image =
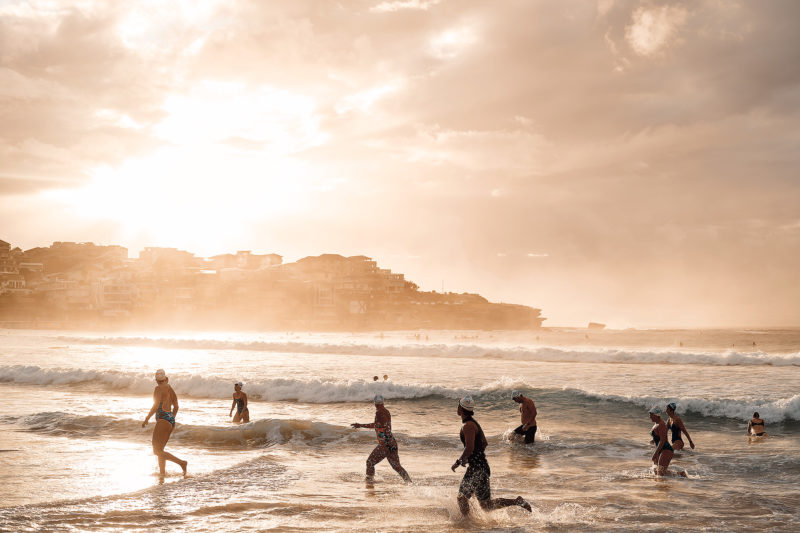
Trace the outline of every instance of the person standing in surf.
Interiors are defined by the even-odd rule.
[[[234,384],[233,402],[229,414],[231,417],[234,407],[238,410],[237,411],[233,418],[233,422],[239,424],[243,422],[245,423],[249,422],[249,412],[247,395],[242,391],[243,385],[242,381]]]
[[[691,449],[696,448],[680,417],[676,413],[676,405],[673,401],[666,406],[666,412],[669,417],[669,420],[667,426],[671,433],[672,448],[676,451],[683,449],[684,445],[681,435],[682,432],[687,436]]]
[[[765,429],[765,421],[760,418],[759,412],[754,412],[751,420],[749,421],[747,430],[749,436],[754,437],[752,436],[758,437],[767,436]]]
[[[650,418],[654,425],[651,429],[651,444],[655,444],[656,449],[652,456],[652,461],[656,467],[656,476],[662,476],[670,473],[668,467],[674,455],[674,451],[668,440],[667,431],[667,427],[660,415],[661,411],[658,407],[654,406],[649,411]],[[685,477],[687,472],[681,470],[678,474]]]
[[[515,434],[520,435],[524,435],[524,440],[525,444],[530,444],[534,442],[537,429],[537,421],[536,423],[537,410],[532,399],[526,397],[518,390],[512,391],[512,400],[520,404],[519,408],[521,416],[521,422],[523,423],[514,430]]]
[[[156,415],[156,424],[153,431],[152,440],[153,453],[157,456],[160,474],[165,476],[166,460],[173,462],[181,467],[185,476],[187,469],[187,461],[182,460],[164,450],[174,428],[176,416],[179,408],[177,395],[169,384],[164,369],[158,369],[155,374],[156,386],[153,395],[153,405],[149,413],[143,422],[142,427],[146,426],[151,416]]]
[[[462,454],[451,467],[452,472],[459,466],[468,466],[461,482],[457,499],[461,513],[466,516],[469,512],[469,498],[475,495],[482,509],[489,511],[511,506],[519,506],[528,511],[532,511],[530,504],[520,496],[514,499],[506,498],[491,499],[490,480],[491,471],[484,452],[488,443],[480,426],[474,419],[474,403],[472,397],[468,395],[459,401],[457,412],[463,423],[460,432],[460,439],[465,448]]]
[[[406,483],[410,483],[411,479],[409,475],[400,463],[397,443],[392,433],[391,426],[391,415],[384,405],[384,397],[379,394],[375,396],[373,401],[376,409],[374,422],[369,424],[353,423],[350,427],[357,428],[371,428],[375,430],[378,442],[378,444],[366,460],[366,473],[367,481],[373,481],[375,472],[375,466],[385,458],[391,466],[403,479]]]

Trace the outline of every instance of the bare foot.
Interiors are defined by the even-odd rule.
[[[182,461],[182,462],[178,464],[180,465],[183,471],[183,474],[186,475],[187,473],[187,469],[188,461]]]
[[[520,496],[519,495],[516,499],[516,504],[518,505],[529,512],[533,512],[530,504],[524,499]]]

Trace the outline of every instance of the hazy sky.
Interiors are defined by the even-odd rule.
[[[492,299],[542,307],[548,325],[583,325],[591,319],[615,326],[739,326],[800,325],[800,1],[755,2],[374,0],[346,1],[305,0],[33,1],[0,0],[0,238],[25,249],[63,240],[125,245],[134,258],[143,246],[174,246],[205,256],[242,249],[283,255],[287,261],[324,252],[368,255],[428,289],[478,292]]]

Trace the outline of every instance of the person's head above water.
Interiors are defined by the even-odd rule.
[[[753,418],[757,418],[756,419],[760,418],[759,412],[754,412],[753,414]]]
[[[167,377],[164,369],[158,369],[155,373],[155,380],[160,383],[167,380]]]
[[[676,407],[677,407],[675,402],[670,402],[666,407],[666,408],[668,412],[670,411],[674,413],[676,411]]]
[[[459,400],[459,409],[471,415],[474,414],[475,405],[471,395],[467,395]]]
[[[513,400],[519,403],[522,401],[522,395],[521,391],[517,390],[513,390],[511,395],[512,399]]]
[[[389,375],[385,374],[383,376],[384,381],[388,380],[388,376]]]
[[[379,405],[383,405],[384,403],[384,399],[382,395],[380,394],[376,394],[374,397],[373,402],[376,406]]]
[[[374,376],[373,377],[373,381],[378,381],[378,379],[379,379],[377,375],[376,375]]]

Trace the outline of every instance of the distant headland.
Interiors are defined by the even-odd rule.
[[[129,258],[127,248],[115,245],[102,246],[91,243],[55,242],[49,247],[38,247],[23,251],[0,239],[0,327],[71,329],[76,328],[177,328],[327,330],[458,329],[539,330],[544,319],[539,309],[517,304],[493,303],[478,294],[424,291],[400,273],[379,267],[370,257],[329,254],[306,257],[289,264],[278,254],[256,255],[247,250],[205,258],[175,248],[147,247],[135,259]]]

